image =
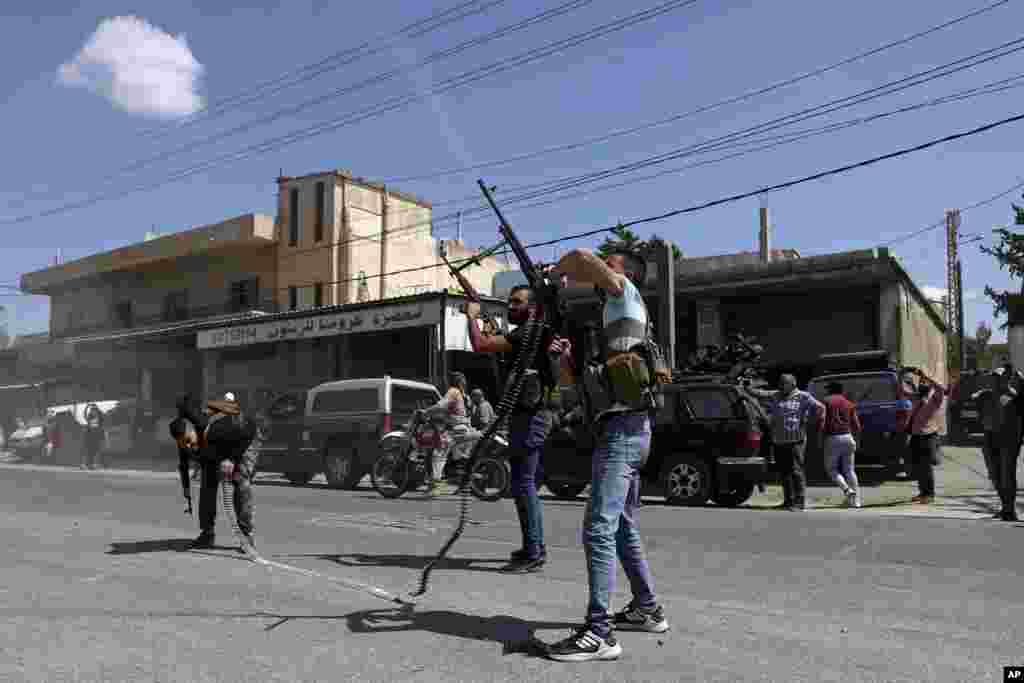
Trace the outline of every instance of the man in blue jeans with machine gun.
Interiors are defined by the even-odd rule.
[[[593,455],[591,491],[583,526],[590,595],[585,624],[565,640],[549,645],[547,655],[554,660],[577,662],[618,658],[623,650],[612,630],[637,630],[662,634],[670,628],[663,609],[657,602],[652,577],[636,521],[640,503],[640,473],[649,453],[651,438],[650,412],[654,405],[655,384],[670,380],[670,373],[659,354],[652,351],[648,312],[638,289],[646,274],[646,262],[629,251],[615,251],[603,260],[588,250],[578,249],[567,253],[553,269],[573,282],[594,284],[603,298],[603,364],[573,369],[577,374],[577,385],[582,378],[596,416],[597,444]],[[623,611],[610,615],[610,600],[614,590],[617,556],[630,582],[633,599]]]

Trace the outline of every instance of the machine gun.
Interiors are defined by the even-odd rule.
[[[428,588],[430,574],[438,562],[444,559],[450,549],[462,534],[468,521],[470,499],[468,482],[475,462],[490,444],[518,401],[527,376],[526,370],[534,365],[538,354],[548,352],[540,349],[544,336],[544,329],[561,330],[564,318],[558,295],[561,286],[535,265],[494,201],[490,189],[479,179],[478,184],[499,220],[499,230],[504,240],[496,246],[476,256],[476,261],[508,245],[515,256],[534,293],[537,310],[531,311],[524,327],[525,333],[503,394],[497,405],[495,419],[476,443],[466,462],[462,466],[462,473],[459,491],[461,496],[459,522],[449,538],[436,555],[422,570],[419,587],[411,595],[415,597],[424,595]],[[466,279],[444,259],[469,297],[479,296]]]
[[[694,352],[685,366],[673,372],[673,382],[678,383],[701,377],[713,376],[718,379],[754,387],[765,384],[759,363],[765,349],[748,336],[738,333],[730,336],[725,345],[707,345]]]

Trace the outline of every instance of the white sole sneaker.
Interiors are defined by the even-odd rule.
[[[548,657],[556,661],[571,662],[605,661],[618,659],[622,653],[622,648],[620,643],[616,642],[613,646],[603,645],[595,652],[586,652],[566,654],[558,654],[548,653]]]

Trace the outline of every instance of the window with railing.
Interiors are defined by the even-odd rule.
[[[247,310],[252,310],[258,306],[259,296],[259,278],[250,278],[243,280],[237,281],[231,284],[229,292],[229,312],[241,312]]]
[[[324,233],[324,215],[326,207],[326,185],[323,181],[316,184],[316,211],[315,234],[315,241],[320,243],[323,239]]]
[[[290,193],[289,210],[289,246],[297,246],[299,241],[299,189],[291,189]]]

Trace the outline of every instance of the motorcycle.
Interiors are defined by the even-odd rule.
[[[398,498],[408,491],[417,489],[428,483],[432,459],[450,453],[454,444],[447,434],[442,420],[430,420],[424,411],[416,411],[406,428],[386,433],[380,441],[380,454],[371,468],[372,487],[385,498]],[[510,471],[503,454],[508,446],[507,440],[496,435],[474,464],[469,483],[470,492],[481,501],[496,501],[503,497],[510,486]],[[457,487],[461,482],[463,461],[448,458],[444,470],[444,479]]]

